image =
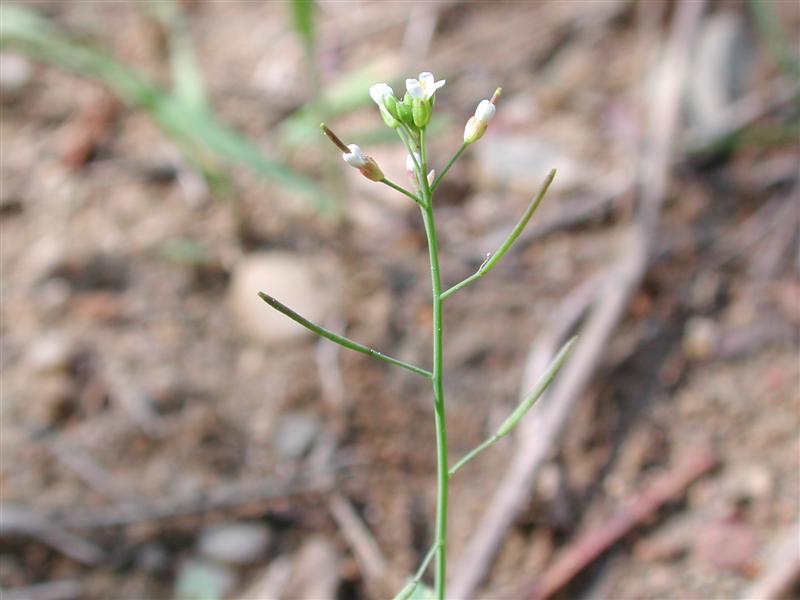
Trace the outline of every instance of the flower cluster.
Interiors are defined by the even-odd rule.
[[[410,179],[418,190],[424,187],[424,179],[432,189],[436,181],[435,172],[431,171],[423,176],[425,164],[419,153],[424,132],[430,120],[436,92],[446,84],[445,80],[437,81],[431,72],[421,72],[419,77],[406,79],[406,92],[402,99],[397,98],[391,86],[386,83],[376,83],[369,88],[369,95],[376,104],[386,125],[397,131],[409,152],[406,165]],[[458,157],[465,147],[479,140],[484,134],[496,110],[495,106],[502,90],[498,87],[491,99],[481,100],[465,127],[462,147],[453,159]],[[375,161],[361,151],[360,147],[354,144],[345,145],[323,124],[323,131],[342,151],[345,162],[357,169],[369,180],[386,183],[383,173]],[[449,168],[451,161],[443,172]]]
[[[428,72],[422,72],[418,79],[406,79],[406,93],[401,102],[395,97],[393,89],[387,83],[378,83],[372,86],[369,92],[372,99],[378,106],[385,123],[392,128],[398,128],[401,123],[411,128],[420,129],[426,127],[429,121],[435,93],[440,88],[445,85],[445,80],[436,81],[432,73]]]

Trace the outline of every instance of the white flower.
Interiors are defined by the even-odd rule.
[[[383,108],[384,104],[383,101],[385,97],[394,95],[393,89],[387,83],[376,83],[370,87],[369,92],[371,98],[379,107]]]
[[[432,73],[428,72],[424,72],[419,75],[419,79],[406,79],[406,85],[407,91],[414,99],[426,101],[432,98],[436,91],[440,88],[445,85],[445,80],[435,81]]]
[[[415,164],[414,160],[416,157],[416,164],[421,165],[421,158],[418,152],[414,152],[414,158],[410,154],[407,155],[406,164],[406,169],[409,173],[413,173],[415,169]]]
[[[355,168],[360,168],[367,165],[367,157],[363,153],[358,145],[354,144],[351,144],[347,146],[350,151],[349,153],[343,153],[343,160]]]
[[[487,124],[493,117],[495,113],[496,109],[495,105],[490,101],[485,99],[480,102],[475,111],[475,116],[477,120]]]

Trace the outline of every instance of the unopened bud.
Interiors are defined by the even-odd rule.
[[[465,127],[464,136],[464,143],[471,144],[480,139],[486,131],[488,124],[494,116],[496,110],[495,103],[501,94],[502,88],[497,89],[490,100],[481,100],[476,109],[474,116],[469,119]]]
[[[488,122],[479,120],[477,117],[473,116],[468,121],[465,127],[464,134],[464,142],[468,144],[472,144],[481,138],[486,131]]]
[[[402,102],[399,102],[396,106],[399,119],[404,123],[412,127],[414,126],[412,106],[413,104],[413,98],[406,92]]]
[[[380,106],[379,110],[385,124],[389,127],[393,129],[399,127],[400,123],[384,106]]]
[[[414,98],[412,105],[412,114],[414,125],[420,129],[426,126],[430,120],[431,110],[431,105],[429,100],[425,99],[422,100]]]

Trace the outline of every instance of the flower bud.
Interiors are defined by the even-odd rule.
[[[396,98],[392,95],[388,95],[383,97],[383,105],[390,115],[396,119],[398,119],[397,106],[398,103]]]
[[[378,83],[371,86],[369,92],[370,96],[379,108],[382,118],[387,126],[394,129],[398,127],[397,114],[393,107],[397,104],[392,88],[388,85],[384,83]]]
[[[384,179],[384,174],[373,158],[363,153],[358,145],[352,144],[347,146],[349,153],[343,153],[343,159],[351,166],[358,169],[366,178],[376,182]]]
[[[395,129],[400,126],[400,122],[383,106],[378,107],[385,124],[390,128]]]
[[[480,139],[486,131],[489,122],[494,117],[496,109],[495,102],[500,94],[501,88],[498,88],[491,100],[481,100],[476,109],[474,116],[469,119],[465,127],[464,134],[464,143],[471,144]]]
[[[413,100],[410,95],[406,94],[402,103],[398,103],[396,107],[397,109],[399,119],[406,124],[413,127],[414,126],[412,106],[413,104]]]
[[[420,129],[425,127],[429,123],[431,112],[431,108],[430,101],[426,99],[422,100],[414,98],[412,105],[412,116],[414,125]]]
[[[472,144],[481,138],[485,132],[487,127],[487,122],[478,120],[474,115],[468,121],[465,127],[464,134],[464,142],[468,144]]]

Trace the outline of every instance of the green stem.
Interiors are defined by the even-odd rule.
[[[429,379],[434,376],[431,372],[401,360],[389,356],[340,335],[334,333],[308,320],[274,298],[263,292],[258,292],[259,297],[272,307],[319,336],[334,342],[344,347],[355,351],[404,368]]]
[[[435,179],[431,187],[431,192],[435,191],[439,184],[442,179],[452,166],[458,159],[464,151],[469,145],[468,143],[464,142],[459,148],[441,172]]]
[[[388,179],[384,178],[380,182],[388,186],[405,195],[413,200],[422,207],[422,202],[419,197],[402,187]]]
[[[420,130],[420,182],[425,205],[421,210],[428,244],[432,285],[433,339],[433,366],[432,381],[434,400],[437,455],[437,492],[435,544],[437,548],[435,578],[435,592],[437,600],[445,600],[447,515],[448,503],[448,486],[449,482],[447,441],[443,383],[443,351],[441,281],[438,245],[432,201],[432,193],[425,174],[427,170],[427,156],[425,140],[425,129]]]

